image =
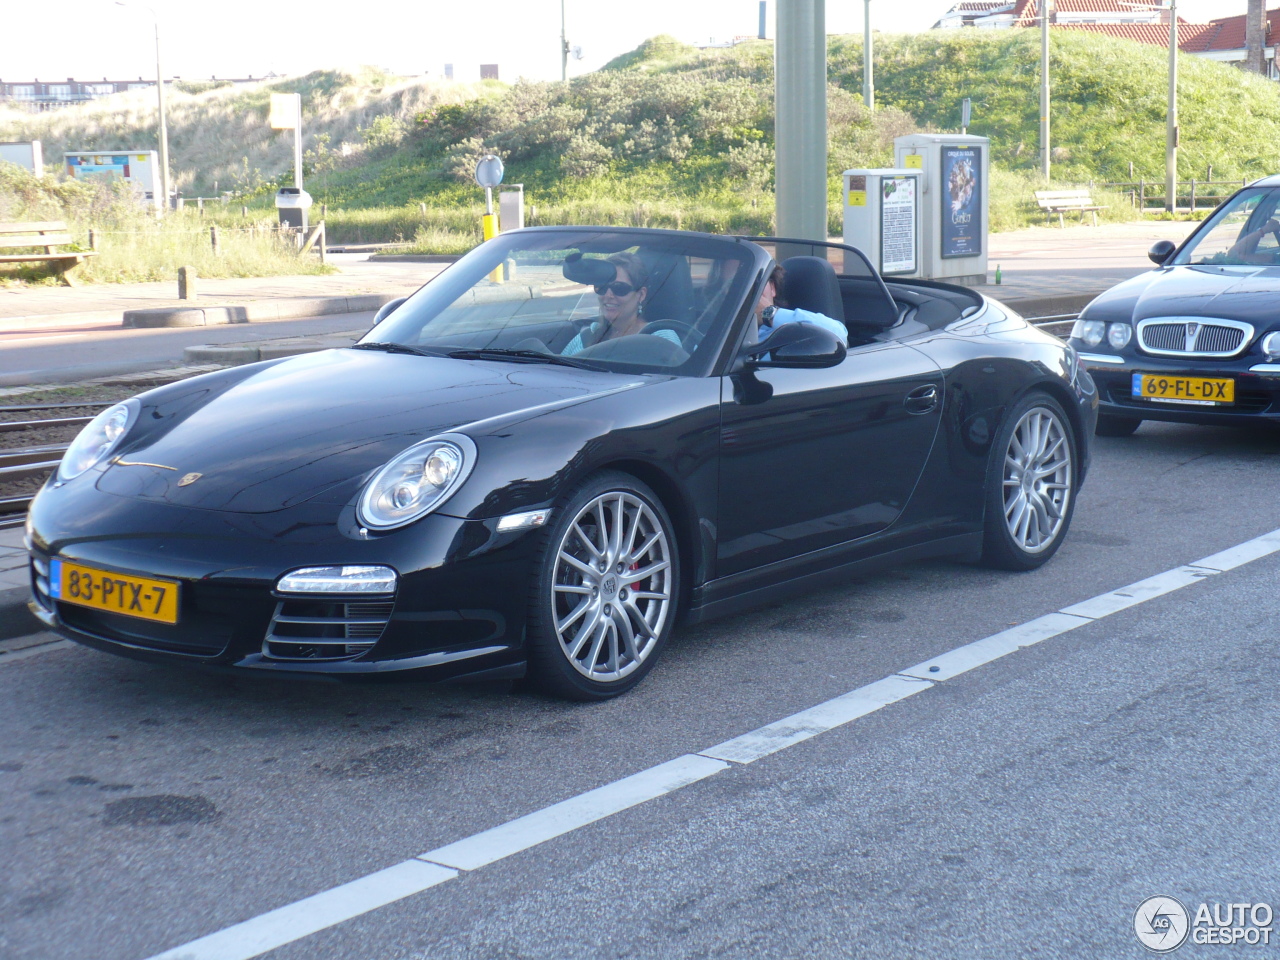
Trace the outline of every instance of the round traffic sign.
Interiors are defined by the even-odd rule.
[[[500,158],[490,154],[482,157],[476,164],[474,177],[479,186],[486,188],[494,188],[501,184],[504,173],[504,167]]]

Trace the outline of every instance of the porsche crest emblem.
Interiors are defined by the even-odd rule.
[[[202,474],[193,472],[185,475],[179,480],[177,485],[180,487],[184,487],[193,483],[202,477]]]

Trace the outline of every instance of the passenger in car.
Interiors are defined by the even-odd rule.
[[[782,286],[785,273],[782,265],[777,265],[767,281],[755,309],[757,324],[757,342],[761,342],[769,336],[777,326],[787,323],[809,323],[821,326],[833,333],[847,346],[848,342],[848,332],[844,323],[822,314],[797,308],[791,308],[778,304],[778,292]]]
[[[560,353],[564,356],[572,356],[591,346],[612,339],[643,333],[647,322],[639,314],[648,293],[648,271],[640,257],[633,253],[623,252],[608,257],[606,262],[615,266],[616,276],[612,282],[593,287],[599,299],[601,319],[594,321],[575,336]],[[681,346],[679,335],[670,329],[663,329],[652,334]]]

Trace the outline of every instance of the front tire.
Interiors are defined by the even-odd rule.
[[[1066,535],[1073,514],[1077,479],[1077,444],[1073,426],[1058,401],[1039,391],[1030,393],[1013,407],[993,447],[987,478],[983,563],[997,568],[1024,571],[1040,567],[1056,553]]]
[[[610,470],[588,479],[557,506],[552,525],[545,534],[530,603],[528,649],[530,678],[538,688],[558,696],[587,701],[608,699],[631,689],[652,669],[673,628],[678,600],[679,560],[674,527],[660,500],[648,486],[628,474]]]

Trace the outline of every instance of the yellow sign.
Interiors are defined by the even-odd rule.
[[[136,155],[134,159],[138,162],[148,162],[149,158],[148,155]]]
[[[55,597],[60,601],[132,617],[172,624],[178,622],[178,586],[176,582],[108,572],[57,558],[52,562],[51,583]]]
[[[912,154],[905,157],[904,167],[908,169],[923,169],[923,155],[917,154]]]
[[[865,190],[860,190],[856,191],[850,190],[848,197],[848,206],[866,206],[867,200],[867,194]]]
[[[274,129],[297,129],[300,125],[300,94],[272,94],[270,102],[269,125]]]

